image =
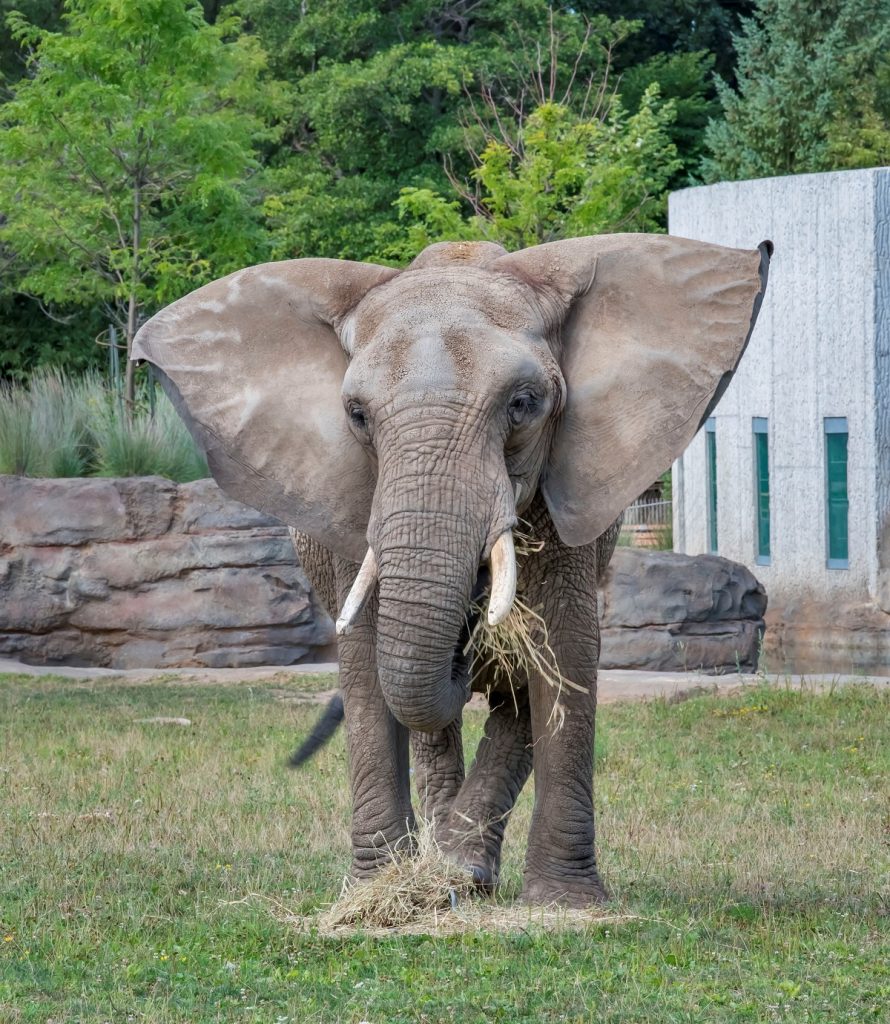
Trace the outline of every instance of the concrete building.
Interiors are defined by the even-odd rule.
[[[807,669],[863,669],[890,672],[890,168],[743,181],[682,190],[669,197],[669,230],[673,234],[726,245],[752,248],[767,237],[775,243],[767,294],[748,349],[733,380],[710,421],[673,467],[674,549],[691,554],[713,551],[748,565],[763,582],[770,600],[766,648]]]

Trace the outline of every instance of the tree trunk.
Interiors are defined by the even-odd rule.
[[[135,398],[134,364],[131,359],[133,341],[138,327],[138,311],[137,288],[139,283],[141,240],[141,185],[137,183],[134,190],[132,255],[133,263],[130,279],[126,336],[125,404],[128,417],[132,415]]]

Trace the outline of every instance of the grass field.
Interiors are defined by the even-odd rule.
[[[890,698],[864,685],[821,695],[766,687],[731,697],[605,706],[601,708],[597,741],[597,795],[600,860],[617,912],[629,917],[574,932],[471,933],[452,936],[329,939],[296,927],[287,914],[309,915],[336,898],[348,860],[346,757],[341,736],[302,773],[287,772],[284,758],[319,708],[293,700],[281,686],[120,685],[0,676],[0,1022],[203,1024],[207,1022],[514,1022],[887,1021],[890,1017],[890,922],[888,916]],[[517,896],[531,793],[525,792],[508,833],[503,899]],[[191,727],[137,722],[156,715],[188,717]],[[482,715],[472,712],[467,727],[471,748],[479,736]]]

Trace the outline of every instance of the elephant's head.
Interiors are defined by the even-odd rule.
[[[561,540],[571,546],[589,544],[682,452],[720,397],[741,357],[759,307],[771,246],[744,252],[667,236],[613,235],[551,243],[511,254],[491,243],[445,243],[429,247],[404,271],[345,261],[306,259],[255,266],[203,287],[156,315],[137,335],[133,357],[150,361],[205,452],[213,475],[229,495],[270,513],[364,567],[337,623],[345,630],[375,583],[379,584],[378,667],[384,695],[397,718],[411,728],[432,731],[457,718],[466,695],[452,676],[452,658],[481,563],[492,563],[491,620],[507,615],[516,587],[511,527],[540,487]]]

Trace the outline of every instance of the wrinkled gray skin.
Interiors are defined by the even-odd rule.
[[[497,881],[502,841],[511,810],[533,767],[536,779],[535,806],[526,861],[524,897],[530,901],[585,906],[606,896],[595,865],[592,768],[599,638],[596,605],[596,580],[610,559],[618,534],[617,524],[590,546],[568,549],[561,544],[543,502],[538,496],[522,515],[537,537],[546,541],[543,551],[520,562],[519,591],[524,600],[541,609],[563,674],[587,687],[584,693],[565,689],[560,699],[567,713],[562,729],[554,730],[550,717],[556,691],[536,675],[513,674],[515,697],[502,685],[489,692],[490,715],[469,775],[465,774],[460,717],[441,730],[408,729],[396,720],[379,687],[374,658],[390,645],[409,693],[416,679],[430,670],[419,658],[410,630],[427,629],[407,622],[381,628],[378,604],[372,600],[355,630],[339,641],[340,679],[343,692],[354,812],[352,825],[353,875],[367,878],[403,842],[414,821],[407,774],[409,738],[422,816],[435,822],[437,839],[458,861],[472,870],[481,888],[491,889]],[[333,555],[306,535],[294,534],[295,544],[305,571],[334,618],[352,584],[358,566]],[[491,681],[485,673],[472,675],[461,648],[445,636],[442,645],[449,685],[459,692],[462,705],[471,691],[488,692]],[[436,621],[439,604],[446,603],[445,585],[434,581],[420,591],[416,615]],[[431,530],[428,542],[450,547],[461,540],[459,532],[452,542],[447,531]],[[460,547],[451,556],[457,563]]]
[[[497,882],[503,833],[514,802],[533,769],[536,789],[522,891],[527,901],[585,906],[604,898],[594,850],[593,757],[598,652],[597,581],[615,548],[617,515],[686,445],[717,400],[739,359],[760,301],[768,255],[651,236],[601,236],[507,254],[495,245],[461,243],[431,247],[405,272],[311,259],[255,268],[198,291],[153,319],[137,337],[136,354],[157,364],[224,489],[291,522],[304,568],[333,616],[342,608],[368,544],[377,557],[378,586],[339,647],[353,806],[353,874],[366,879],[408,838],[414,822],[409,787],[409,743],[424,817],[435,820],[439,841],[488,888]],[[465,776],[460,718],[469,693],[469,668],[461,654],[471,598],[493,546],[521,518],[543,547],[519,564],[518,593],[543,616],[561,672],[582,688],[563,690],[564,722],[554,730],[551,717],[557,693],[534,673],[513,675],[515,695],[493,689],[485,736]],[[313,373],[275,373],[302,336]],[[335,372],[343,414],[327,406],[319,382]],[[474,677],[473,687],[485,691],[491,679]],[[286,398],[289,379],[298,398]]]
[[[597,580],[615,549],[617,527],[589,546],[570,548],[561,543],[538,489],[564,387],[540,308],[521,282],[486,280],[462,263],[453,274],[440,265],[364,300],[354,320],[351,361],[342,388],[356,434],[376,457],[378,476],[368,540],[379,561],[379,591],[353,630],[338,643],[353,802],[353,874],[367,878],[403,840],[414,822],[409,790],[409,739],[423,817],[436,822],[439,841],[487,887],[497,881],[502,839],[514,802],[533,768],[536,780],[535,804],[526,859],[524,896],[531,901],[585,905],[605,897],[595,858],[592,770],[598,652]],[[559,731],[549,724],[556,691],[535,675],[513,676],[519,710],[509,692],[492,691],[485,737],[466,776],[459,715],[469,695],[467,667],[459,649],[471,594],[481,564],[497,537],[520,516],[545,546],[520,564],[519,594],[542,614],[562,673],[586,689],[561,695],[567,718]],[[303,534],[294,538],[306,573],[334,618],[353,582],[357,566],[335,556]],[[445,310],[463,309],[463,322],[440,329]],[[476,676],[472,688],[485,693],[491,680]],[[413,293],[411,305],[395,292],[399,284]],[[417,291],[423,291],[434,301],[416,302]],[[513,500],[517,482],[526,497]],[[419,310],[413,323],[405,308]]]

